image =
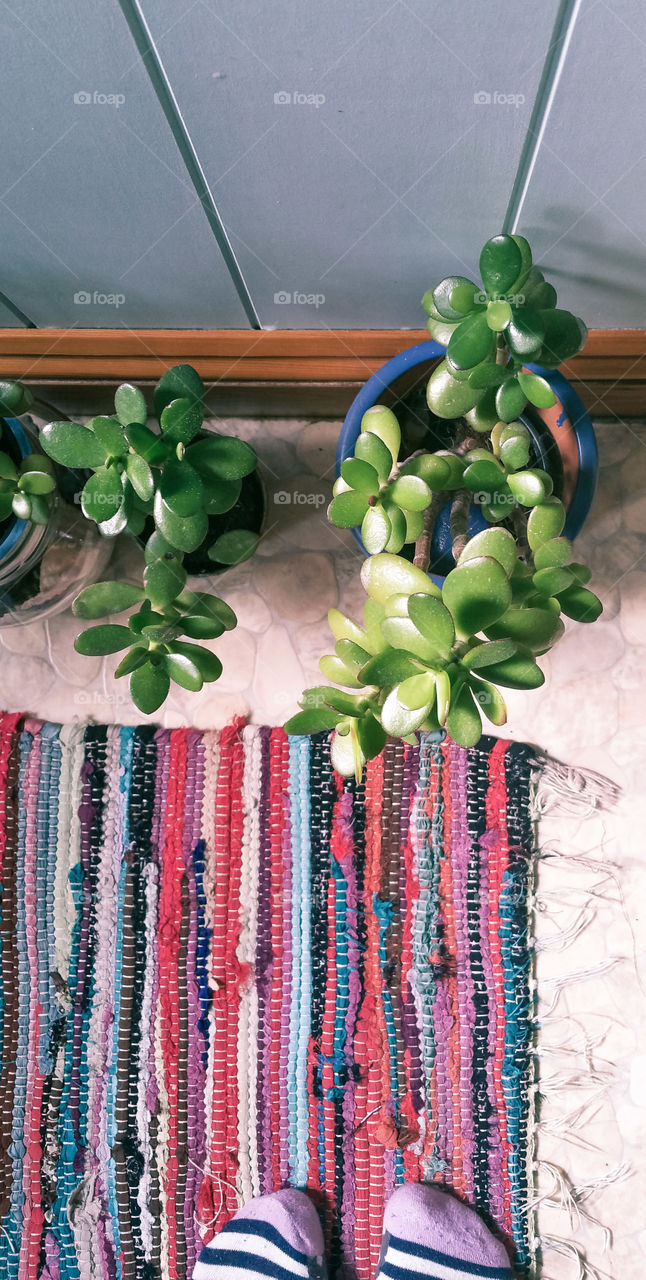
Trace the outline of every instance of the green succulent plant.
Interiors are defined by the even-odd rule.
[[[43,427],[40,438],[46,455],[32,455],[16,467],[8,455],[0,453],[0,518],[11,513],[36,522],[47,523],[56,489],[55,465],[90,472],[78,497],[83,514],[109,539],[123,532],[145,538],[145,567],[141,587],[117,581],[94,583],[81,591],[72,605],[77,618],[95,621],[132,608],[127,624],[100,623],[81,631],[74,644],[77,652],[91,656],[127,651],[114,674],[130,677],[130,693],[137,707],[147,715],[157,710],[168,694],[171,681],[195,692],[222,673],[220,660],[196,640],[215,639],[236,626],[236,615],[218,596],[188,589],[184,556],[201,548],[209,538],[209,518],[231,511],[240,496],[243,479],[256,469],[256,453],[242,440],[202,430],[204,416],[202,379],[190,365],[177,365],[165,372],[156,387],[153,400],[160,431],[149,429],[143,391],[127,382],[116,389],[114,415],[95,417],[85,425],[55,420]],[[217,565],[239,563],[253,554],[259,537],[247,528],[223,532],[206,551]],[[32,397],[18,383],[0,384],[0,412],[18,414],[28,408]]]
[[[401,431],[394,412],[380,404],[365,412],[353,456],[342,463],[328,514],[337,527],[358,527],[368,554],[360,574],[367,596],[361,625],[334,609],[328,615],[336,647],[320,661],[321,673],[331,683],[305,691],[299,712],[284,726],[291,735],[333,730],[332,761],[339,774],[360,776],[364,763],[381,752],[388,734],[413,743],[415,731],[444,729],[458,745],[473,746],[482,734],[482,715],[499,727],[507,715],[501,688],[535,689],[545,682],[536,658],[548,651],[564,633],[562,614],[583,623],[595,621],[603,607],[587,586],[590,570],[573,559],[573,545],[562,535],[566,514],[548,473],[530,465],[530,433],[518,417],[528,400],[541,408],[555,402],[547,380],[521,370],[528,356],[553,366],[580,348],[586,332],[581,321],[555,309],[556,293],[532,264],[529,246],[522,237],[497,236],[485,245],[480,260],[484,291],[462,277],[450,277],[423,298],[432,335],[447,346],[447,357],[429,377],[427,403],[437,416],[459,419],[454,449],[419,453],[400,461]],[[439,587],[428,574],[435,520],[448,501],[451,505],[450,523],[455,565]],[[489,526],[469,538],[468,514],[475,502]],[[407,544],[414,544],[413,562],[399,554]]]

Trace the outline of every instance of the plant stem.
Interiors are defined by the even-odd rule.
[[[508,363],[509,357],[502,333],[498,333],[497,338],[496,363],[498,365],[504,365]]]
[[[421,533],[415,544],[414,565],[425,572],[429,569],[432,538],[437,517],[445,504],[449,495],[444,491],[434,493],[431,502],[424,512],[424,525]]]
[[[457,492],[453,498],[450,515],[450,530],[452,538],[452,551],[456,564],[468,541],[468,516],[473,496],[470,491],[463,489]]]

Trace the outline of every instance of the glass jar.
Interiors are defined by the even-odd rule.
[[[27,624],[64,610],[83,587],[100,578],[111,554],[112,541],[102,537],[96,525],[84,517],[78,501],[84,478],[79,473],[56,466],[57,492],[52,496],[50,521],[45,525],[38,525],[11,515],[0,522],[0,628]],[[0,418],[0,450],[9,454],[17,464],[29,454],[42,452],[39,442],[39,426],[50,419],[45,413],[39,418],[37,405],[20,419]]]

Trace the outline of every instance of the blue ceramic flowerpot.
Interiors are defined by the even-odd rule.
[[[562,375],[535,364],[526,364],[528,370],[539,374],[549,382],[558,401],[552,408],[541,410],[530,408],[520,416],[532,437],[532,462],[552,474],[557,495],[563,500],[567,513],[564,535],[573,540],[579,533],[588,515],[595,491],[598,471],[598,459],[595,435],[589,416],[580,398]],[[367,409],[382,401],[392,407],[396,415],[405,392],[417,383],[425,383],[436,361],[444,357],[446,349],[435,341],[429,340],[406,349],[387,362],[367,381],[350,406],[339,437],[336,462],[337,476],[342,462],[353,454],[362,418]],[[453,564],[449,523],[450,501],[436,522],[431,553],[431,563],[443,572],[430,575],[440,583]],[[472,505],[469,518],[469,532],[471,536],[488,526],[478,507]],[[364,551],[358,528],[352,532]]]

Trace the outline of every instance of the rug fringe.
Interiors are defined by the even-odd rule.
[[[536,1196],[528,1208],[533,1228],[534,1280],[562,1280],[562,1264],[556,1264],[556,1255],[574,1265],[567,1280],[611,1280],[610,1274],[587,1259],[585,1246],[568,1237],[538,1229],[537,1214],[540,1207],[566,1213],[573,1233],[584,1224],[602,1232],[603,1254],[611,1246],[611,1232],[585,1204],[590,1196],[628,1177],[631,1170],[626,1162],[583,1183],[575,1182],[569,1169],[541,1157],[542,1138],[605,1155],[598,1145],[585,1139],[585,1127],[604,1106],[610,1105],[609,1093],[618,1075],[613,1063],[596,1055],[612,1024],[620,1020],[604,1017],[604,1026],[594,1032],[571,1014],[559,1012],[561,997],[572,987],[608,974],[625,958],[601,954],[598,963],[572,968],[569,972],[540,978],[540,995],[535,973],[531,984],[534,1001],[534,1080],[532,1090],[533,1133],[532,1174],[535,1185],[547,1177],[551,1185]],[[617,865],[606,857],[602,842],[597,848],[603,859],[591,852],[569,851],[542,838],[544,821],[564,820],[558,832],[559,840],[568,841],[568,819],[577,830],[581,822],[616,806],[622,788],[598,772],[574,768],[537,751],[533,753],[534,774],[530,810],[536,833],[534,883],[530,903],[536,937],[538,923],[553,925],[553,931],[535,939],[536,957],[569,952],[595,921],[600,906],[609,907],[628,919]],[[538,885],[539,866],[550,862],[562,869],[593,873],[588,884],[560,884],[553,891]],[[581,1098],[564,1113],[557,1110],[557,1100],[574,1093]],[[555,1029],[559,1023],[563,1031],[547,1044],[540,1043],[541,1032]],[[541,1062],[553,1060],[554,1070],[544,1078],[539,1074]],[[550,1271],[550,1255],[554,1255],[555,1272]]]

